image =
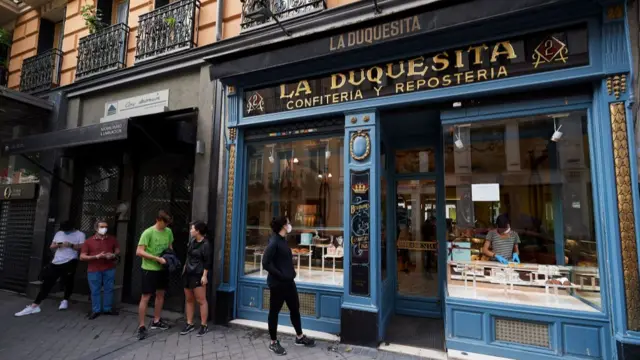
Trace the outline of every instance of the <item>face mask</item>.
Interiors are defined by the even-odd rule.
[[[104,235],[106,234],[108,229],[106,228],[99,228],[98,232],[100,235]]]
[[[285,229],[287,233],[291,233],[292,229],[292,228],[291,224],[287,224],[286,226],[285,224]]]
[[[506,234],[510,233],[511,230],[510,227],[508,228],[504,231],[504,234]]]

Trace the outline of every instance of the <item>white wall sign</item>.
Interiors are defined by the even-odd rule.
[[[104,116],[100,121],[101,123],[132,117],[164,112],[168,110],[169,102],[169,90],[165,89],[160,91],[139,96],[105,103],[105,109]]]
[[[472,196],[472,202],[484,201],[491,202],[496,201],[500,201],[500,193],[499,184],[471,184]]]

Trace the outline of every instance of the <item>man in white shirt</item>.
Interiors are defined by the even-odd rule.
[[[23,316],[41,312],[39,304],[46,298],[58,279],[62,278],[64,289],[64,298],[59,306],[59,310],[64,310],[68,308],[68,301],[72,293],[73,289],[75,273],[78,261],[78,251],[80,250],[85,239],[84,233],[75,229],[73,223],[68,220],[60,224],[60,230],[55,235],[50,247],[55,253],[54,257],[45,275],[39,292],[34,302],[21,311],[15,314],[15,316]]]

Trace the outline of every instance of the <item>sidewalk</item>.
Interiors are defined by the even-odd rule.
[[[265,331],[233,327],[210,326],[210,331],[205,337],[198,337],[193,333],[182,337],[178,333],[183,324],[178,322],[168,331],[151,331],[150,337],[138,342],[134,335],[137,327],[137,314],[123,312],[118,316],[102,316],[92,321],[85,318],[89,308],[87,304],[72,303],[68,311],[57,311],[58,302],[54,300],[47,300],[41,305],[42,313],[19,318],[12,315],[31,302],[29,298],[0,290],[0,360],[99,360],[206,360],[223,359],[228,360],[297,359],[351,359],[355,360],[374,359],[418,359],[414,357],[398,356],[368,348],[362,348],[319,341],[315,348],[301,348],[293,346],[293,338],[289,336],[282,337],[281,342],[288,352],[286,357],[276,357],[267,350],[269,338]]]

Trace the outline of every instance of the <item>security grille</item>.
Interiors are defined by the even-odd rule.
[[[312,316],[316,315],[316,297],[314,293],[299,292],[300,310],[301,315]],[[266,288],[263,291],[263,301],[262,306],[263,310],[269,310],[270,304],[270,289]],[[282,308],[281,312],[289,313],[289,309],[285,302]]]
[[[497,341],[501,341],[546,348],[550,348],[549,331],[549,325],[547,324],[534,322],[515,320],[503,318],[496,318],[495,323],[495,336]]]
[[[157,215],[160,210],[168,211],[173,216],[173,223],[171,227],[174,237],[173,249],[184,264],[189,237],[189,225],[191,221],[192,177],[190,170],[182,171],[170,165],[166,158],[164,163],[143,167],[138,175],[137,195],[135,199],[135,234],[134,243],[138,241],[143,231],[154,224]],[[171,274],[169,287],[165,296],[164,308],[175,311],[184,311],[184,298],[183,285],[180,273]],[[141,261],[140,257],[134,257],[131,272],[131,299],[139,299],[141,292],[140,286],[142,273],[141,266]]]
[[[36,200],[30,200],[26,201],[4,201],[0,202],[0,288],[21,292],[25,292],[28,281],[28,275],[36,207]]]

